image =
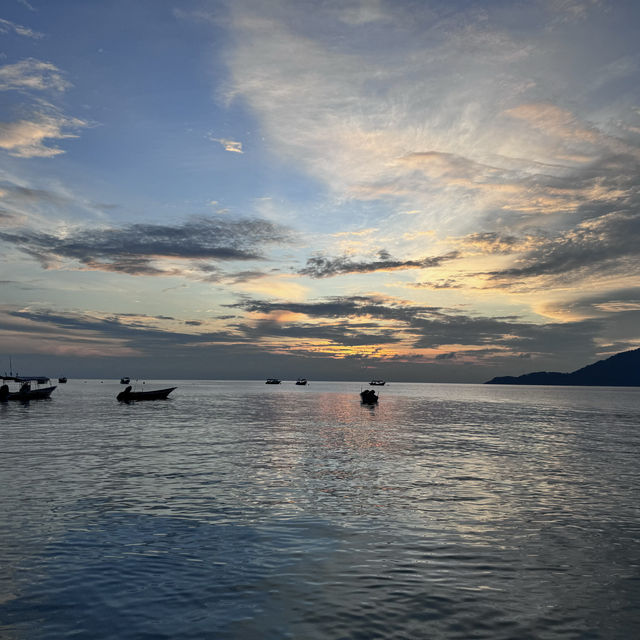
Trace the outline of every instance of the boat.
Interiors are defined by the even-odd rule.
[[[123,377],[120,379],[120,383],[123,384],[128,385],[130,382],[130,378],[128,377]]]
[[[380,379],[370,380],[370,386],[384,386],[386,383],[386,381]]]
[[[281,380],[276,378],[270,378],[266,380],[266,384],[280,384],[281,382]]]
[[[132,386],[127,386],[124,391],[118,393],[116,397],[118,401],[127,402],[145,400],[154,400],[167,399],[168,395],[178,387],[174,387],[156,390],[144,391],[132,391]]]
[[[307,385],[307,379],[305,378],[298,378],[295,384],[298,385]]]
[[[67,383],[67,377],[66,377],[63,376],[58,378],[58,383],[63,384]]]
[[[13,381],[20,384],[19,390],[12,392],[7,384],[3,384],[0,388],[0,402],[5,402],[9,400],[13,400],[25,402],[32,400],[43,399],[49,399],[53,390],[57,387],[54,385],[50,385],[50,378],[41,376],[3,376],[3,381]],[[31,388],[34,382],[37,384],[36,388]],[[40,385],[49,385],[44,387]]]
[[[373,389],[366,389],[362,391],[361,390],[360,395],[362,404],[378,404],[378,396]]]

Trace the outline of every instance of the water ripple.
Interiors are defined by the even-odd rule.
[[[640,470],[636,462],[640,440],[640,392],[626,389],[517,388],[465,385],[392,385],[383,389],[378,407],[362,407],[358,401],[359,385],[322,383],[265,389],[262,383],[198,382],[180,384],[171,401],[122,405],[114,401],[118,383],[70,382],[49,402],[0,407],[0,517],[0,636],[10,638],[264,638],[401,638],[628,638],[640,636],[640,618],[635,609],[640,595]]]

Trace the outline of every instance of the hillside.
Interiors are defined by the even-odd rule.
[[[604,360],[601,360],[570,373],[550,372],[538,372],[530,373],[519,376],[499,376],[487,381],[486,384],[548,385],[599,386],[640,386],[640,348],[616,354]]]

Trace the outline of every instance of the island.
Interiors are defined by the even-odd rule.
[[[547,385],[593,386],[640,386],[640,348],[622,352],[579,369],[570,373],[552,372],[537,372],[516,376],[499,376],[489,380],[484,384]]]

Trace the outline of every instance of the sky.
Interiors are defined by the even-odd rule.
[[[631,0],[388,0],[109,0],[6,0],[0,11],[0,371],[53,376],[241,379],[286,378],[478,383],[493,377],[544,370],[570,371],[640,344],[640,5]]]

